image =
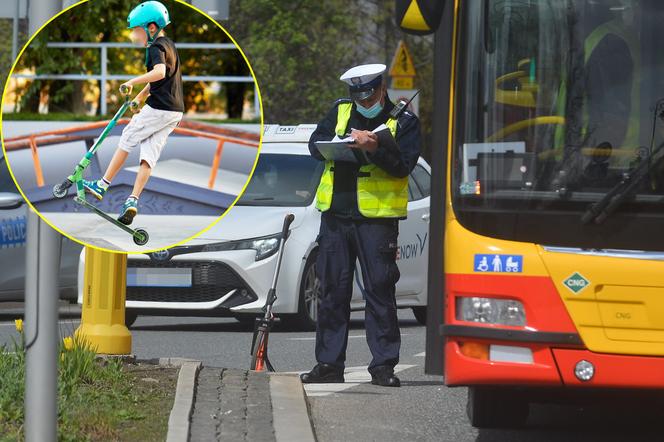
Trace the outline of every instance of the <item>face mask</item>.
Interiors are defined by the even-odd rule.
[[[383,106],[379,100],[375,104],[368,108],[364,107],[358,103],[356,103],[358,112],[366,118],[371,119],[376,117],[383,110]]]

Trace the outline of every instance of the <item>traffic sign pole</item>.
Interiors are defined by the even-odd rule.
[[[57,323],[58,318],[59,281],[61,237],[56,231],[44,223],[31,208],[28,213],[26,256],[25,301],[25,343],[26,363],[24,400],[25,420],[25,441],[30,442],[55,442],[57,435],[57,385],[59,336]]]

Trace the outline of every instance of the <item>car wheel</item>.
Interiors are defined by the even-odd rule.
[[[139,316],[137,312],[125,310],[125,324],[127,328],[131,327],[136,321],[138,317]]]
[[[468,392],[467,411],[468,417],[472,426],[478,428],[518,428],[524,426],[527,420],[529,412],[529,402],[517,392],[511,390],[486,387],[469,387]]]
[[[427,310],[426,306],[414,306],[416,307],[412,307],[413,315],[414,313],[415,318],[419,324],[424,325],[426,325],[427,311]]]
[[[310,254],[306,262],[302,278],[300,284],[299,294],[298,313],[284,318],[288,325],[295,329],[310,331],[315,330],[318,316],[318,308],[320,304],[321,288],[320,282],[316,276],[316,266],[317,250],[313,250]]]

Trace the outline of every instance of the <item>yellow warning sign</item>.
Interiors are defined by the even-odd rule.
[[[404,41],[400,41],[399,46],[398,46],[390,68],[389,75],[393,77],[414,77],[416,74],[413,62]]]
[[[392,88],[397,89],[413,89],[414,85],[414,77],[408,77],[402,76],[404,77],[393,77],[392,80]]]

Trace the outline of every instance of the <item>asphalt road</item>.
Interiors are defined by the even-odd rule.
[[[518,430],[478,430],[470,426],[465,414],[466,388],[445,388],[440,377],[423,374],[425,329],[416,322],[409,310],[402,310],[399,315],[402,334],[402,349],[398,375],[402,381],[402,387],[395,390],[369,385],[366,369],[370,356],[364,335],[362,313],[354,313],[347,354],[347,384],[307,387],[312,418],[319,441],[491,441],[649,441],[662,440],[660,425],[664,416],[662,409],[652,410],[639,403],[602,401],[587,406],[531,405],[531,419],[526,428]],[[138,358],[173,356],[201,359],[208,366],[246,369],[249,363],[249,350],[252,332],[232,318],[186,318],[140,317],[132,328],[133,351]],[[314,364],[314,333],[277,329],[271,334],[269,349],[271,360],[278,371],[306,371]],[[0,345],[16,337],[13,320],[21,310],[4,310],[0,304]],[[78,325],[78,307],[62,306],[60,326],[62,337],[71,334]]]

